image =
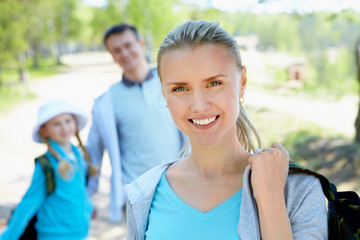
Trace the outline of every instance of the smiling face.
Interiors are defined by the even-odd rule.
[[[73,115],[68,113],[64,113],[57,116],[51,119],[42,126],[39,131],[40,131],[40,135],[44,138],[50,138],[62,146],[66,148],[70,145],[70,140],[75,134],[77,129],[76,122],[76,121]]]
[[[160,63],[163,90],[163,94],[167,102],[169,110],[175,123],[181,131],[188,135],[192,144],[209,145],[220,143],[228,138],[237,141],[236,132],[236,122],[239,112],[239,99],[244,93],[246,83],[245,68],[242,72],[237,67],[233,58],[225,46],[220,44],[204,44],[193,49],[191,48],[172,50],[164,54]]]
[[[114,60],[117,63],[122,67],[125,73],[128,71],[132,71],[139,67],[143,61],[146,61],[143,49],[144,45],[143,41],[136,38],[135,33],[129,29],[128,29],[123,32],[110,35],[106,41],[106,45]]]

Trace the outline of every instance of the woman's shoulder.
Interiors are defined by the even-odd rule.
[[[312,175],[304,173],[294,172],[289,172],[285,188],[285,192],[294,193],[306,193],[310,189],[317,186],[321,189],[321,185],[319,179],[316,177]]]
[[[302,204],[307,203],[312,204],[321,202],[325,202],[325,196],[322,189],[320,181],[317,177],[304,173],[289,173],[285,188],[285,196],[287,199],[287,203],[288,207],[292,207],[296,208]]]
[[[139,196],[147,196],[153,194],[157,185],[160,180],[161,177],[168,167],[173,163],[177,161],[178,160],[174,160],[174,161],[164,163],[157,166],[147,171],[131,183],[130,183],[124,186],[125,190],[128,195],[129,199],[131,199],[135,200]]]

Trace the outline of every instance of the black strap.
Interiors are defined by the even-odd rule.
[[[324,194],[328,200],[328,212],[332,214],[337,214],[346,219],[351,226],[360,227],[360,211],[357,209],[360,209],[360,199],[357,193],[353,191],[346,191],[342,192],[337,191],[336,186],[330,182],[327,178],[319,173],[305,167],[295,162],[290,161],[289,166],[289,171],[294,172],[303,173],[312,175],[316,177],[320,180]]]

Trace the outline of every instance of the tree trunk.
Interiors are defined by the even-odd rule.
[[[57,61],[57,65],[62,65],[61,56],[62,58],[63,52],[63,43],[60,41],[58,41],[57,44],[57,55],[56,57]]]
[[[1,92],[3,84],[2,81],[2,67],[0,67],[0,92]]]
[[[25,83],[27,80],[27,76],[25,66],[25,55],[24,53],[20,53],[18,54],[19,66],[19,78],[21,83]]]
[[[355,122],[355,141],[359,142],[360,144],[360,104],[359,102],[359,107],[357,116]],[[357,42],[356,49],[356,64],[358,72],[358,81],[360,85],[360,36]]]
[[[38,43],[34,43],[33,45],[32,43],[32,49],[34,52],[32,66],[34,68],[38,68],[40,67],[39,60],[40,45]]]

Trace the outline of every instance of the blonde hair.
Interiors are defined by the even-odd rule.
[[[233,58],[238,69],[242,70],[242,64],[240,52],[236,41],[230,34],[220,27],[218,22],[211,22],[200,20],[196,20],[194,21],[188,21],[178,26],[167,34],[159,48],[157,59],[157,67],[160,80],[162,83],[161,68],[161,61],[164,55],[172,50],[185,49],[189,48],[193,49],[200,46],[208,44],[220,44],[226,47]],[[254,152],[258,147],[262,148],[263,144],[260,136],[253,124],[251,122],[242,104],[239,101],[239,115],[236,121],[237,131],[237,137],[244,148],[249,152]],[[184,157],[188,151],[189,147],[187,143],[178,155]],[[252,135],[256,137],[257,143],[257,147],[255,146]]]
[[[40,135],[47,146],[49,151],[53,157],[59,161],[58,168],[60,175],[63,179],[67,179],[68,175],[68,173],[74,170],[72,165],[67,161],[62,158],[58,153],[58,152],[54,150],[49,141],[48,138],[44,138],[40,132]],[[76,130],[75,135],[77,139],[84,156],[84,158],[87,162],[89,166],[89,175],[91,176],[95,176],[98,174],[98,170],[91,162],[90,156],[88,152],[84,146],[83,145],[78,130]],[[76,122],[76,118],[74,117],[74,118]],[[46,124],[47,123],[45,123],[42,127]]]

